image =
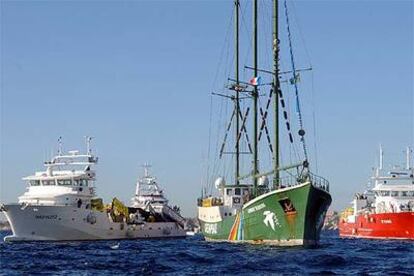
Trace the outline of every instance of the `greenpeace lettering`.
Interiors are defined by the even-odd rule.
[[[217,224],[214,224],[206,223],[204,227],[204,229],[205,233],[210,234],[217,234]]]
[[[35,218],[38,219],[57,219],[57,215],[36,215]]]
[[[253,207],[248,209],[247,212],[248,214],[249,212],[249,214],[260,210],[266,207],[267,206],[263,203],[259,204]]]

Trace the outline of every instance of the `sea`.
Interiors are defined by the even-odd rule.
[[[315,248],[293,247],[289,248],[258,245],[219,243],[205,242],[200,234],[183,239],[143,240],[73,242],[41,242],[19,243],[0,243],[0,275],[119,275],[156,275],[160,274],[181,275],[219,275],[224,274],[231,275],[235,274],[240,275],[414,275],[414,243],[409,241],[374,240],[352,239],[340,239],[336,231],[322,232],[321,245]],[[1,240],[9,233],[1,231],[0,236]]]

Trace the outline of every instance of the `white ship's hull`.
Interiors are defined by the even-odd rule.
[[[82,240],[100,240],[123,239],[173,238],[185,237],[187,232],[174,222],[148,222],[141,224],[130,224],[113,222],[105,211],[104,212],[71,206],[35,206],[31,205],[26,207],[18,204],[9,204],[4,206],[4,213],[10,223],[13,235],[5,237],[5,241],[59,241]]]

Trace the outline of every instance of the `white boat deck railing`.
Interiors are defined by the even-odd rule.
[[[297,186],[302,184],[308,181],[310,181],[312,185],[323,190],[327,192],[329,192],[329,181],[322,177],[308,172],[307,176],[302,178],[295,175],[291,175],[279,178],[279,185],[281,188]]]

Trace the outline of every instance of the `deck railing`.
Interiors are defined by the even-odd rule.
[[[279,179],[279,185],[281,188],[290,187],[296,186],[304,183],[308,181],[310,181],[312,185],[316,187],[326,191],[329,192],[329,181],[322,177],[311,173],[308,173],[307,175],[303,177],[299,177],[296,175],[291,175],[283,177]]]
[[[326,179],[320,176],[310,173],[309,172],[309,177],[313,185],[328,192],[329,192],[329,181]]]

